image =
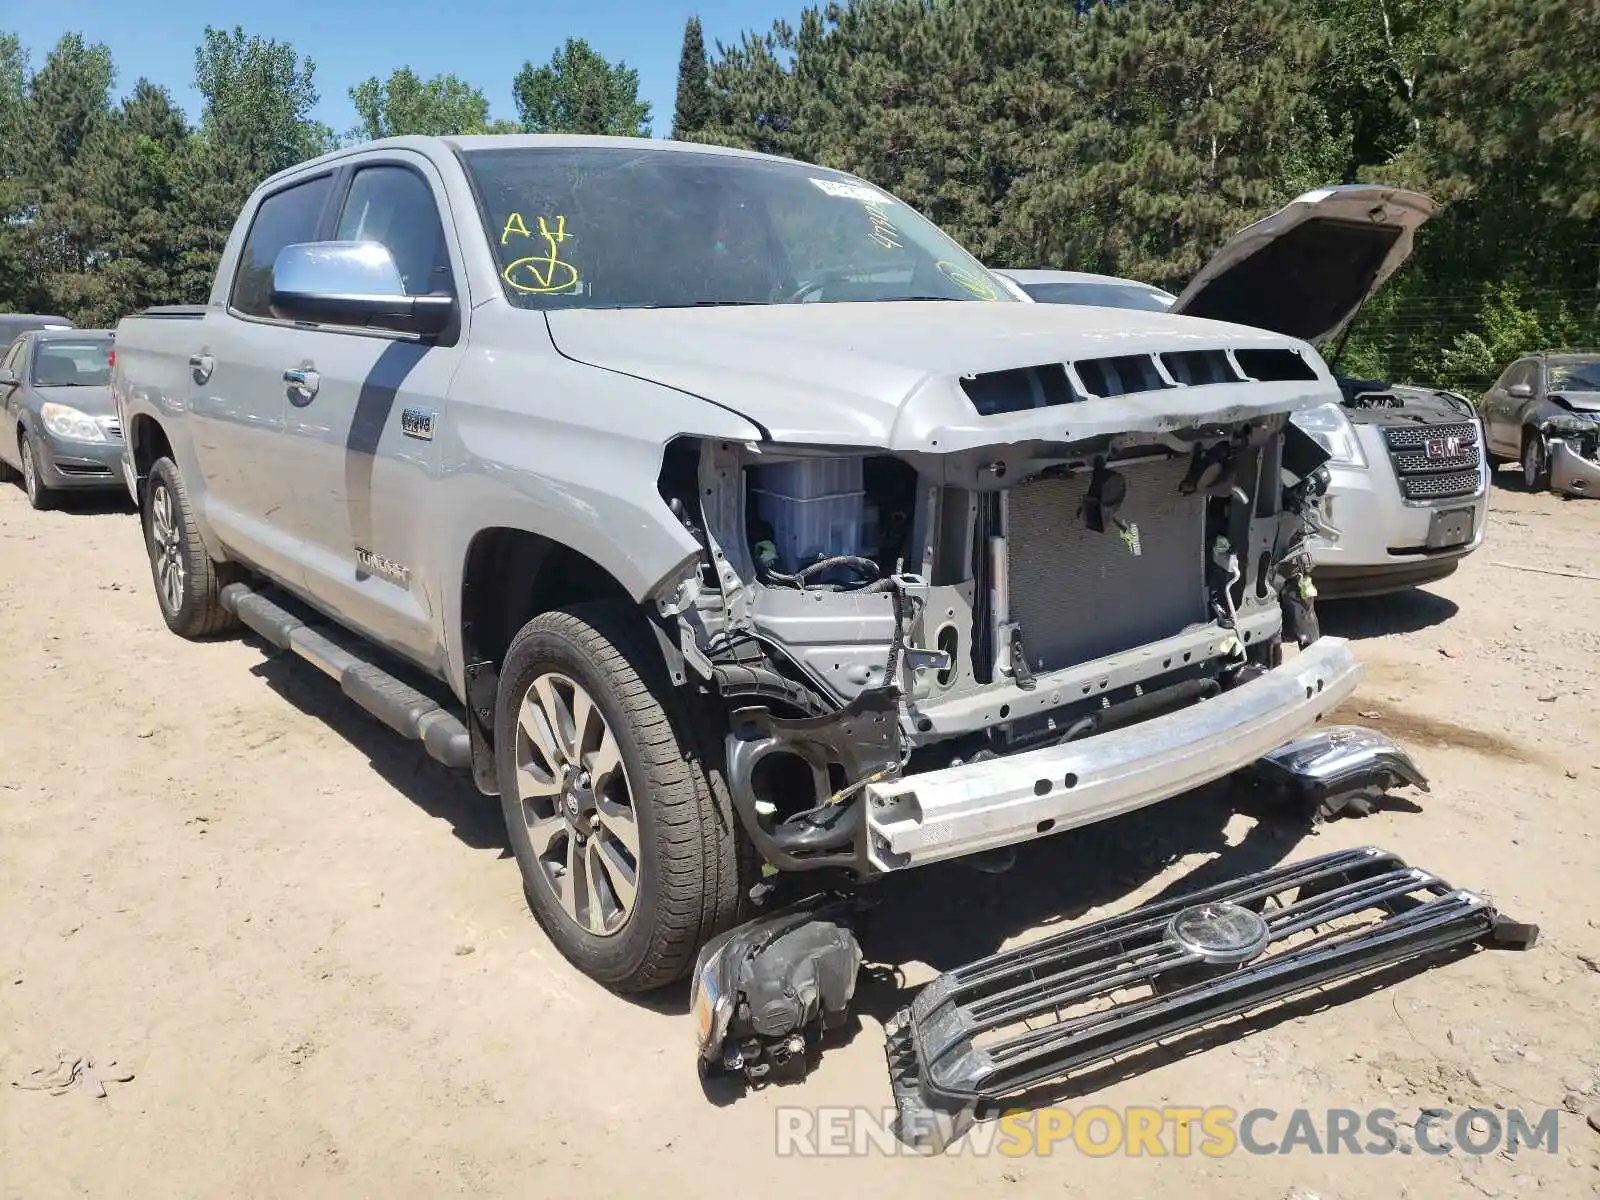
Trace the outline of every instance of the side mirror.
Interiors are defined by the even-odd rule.
[[[285,245],[274,261],[269,306],[274,315],[284,320],[383,329],[434,337],[448,328],[456,315],[456,301],[450,296],[437,294],[408,296],[398,269],[387,247],[377,242],[330,241]]]
[[[1511,397],[1519,399],[1526,399],[1531,398],[1534,394],[1533,388],[1529,384],[1523,383],[1512,384],[1508,389],[1508,393]]]
[[[9,386],[14,386],[18,381],[15,372],[8,368],[0,368],[0,387]]]

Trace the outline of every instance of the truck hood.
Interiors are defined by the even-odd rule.
[[[1335,338],[1412,253],[1415,231],[1437,210],[1434,201],[1420,193],[1387,186],[1358,184],[1310,191],[1233,236],[1184,289],[1170,311],[1268,329],[1319,345]]]
[[[1237,421],[1339,399],[1337,388],[1317,353],[1304,343],[1263,330],[1165,314],[1005,302],[888,302],[670,309],[555,309],[546,313],[552,340],[563,355],[586,364],[627,374],[703,398],[745,416],[778,442],[940,452],[1029,440],[1066,441],[1123,432],[1162,432],[1203,423]],[[1242,349],[1289,350],[1306,360],[1306,379],[1275,383],[1243,382],[1149,390],[980,416],[961,384],[979,375],[1096,359],[1191,351]]]

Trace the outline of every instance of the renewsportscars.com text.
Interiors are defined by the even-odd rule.
[[[945,1153],[957,1155],[1017,1157],[1073,1153],[1094,1157],[1226,1157],[1240,1153],[1255,1155],[1484,1155],[1525,1150],[1556,1154],[1559,1141],[1559,1111],[1427,1108],[1405,1113],[1386,1108],[1277,1109],[1262,1107],[1240,1110],[1223,1106],[1132,1106],[1118,1110],[1104,1105],[1074,1110],[1059,1107],[1009,1112],[994,1120],[979,1121]],[[877,1110],[861,1107],[782,1108],[775,1111],[775,1151],[778,1156],[835,1157],[918,1153],[895,1135],[895,1109]],[[966,1126],[941,1113],[932,1119],[948,1134]]]

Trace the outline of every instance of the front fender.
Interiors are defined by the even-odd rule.
[[[453,685],[464,688],[464,657],[461,634],[462,582],[469,545],[481,530],[497,527],[526,531],[579,552],[608,572],[632,598],[641,601],[700,552],[700,546],[659,495],[658,482],[667,443],[682,435],[741,442],[760,440],[761,431],[747,420],[698,399],[647,382],[541,353],[471,354],[453,384],[447,419],[443,422],[438,503],[427,506],[427,562],[440,590],[441,642]]]

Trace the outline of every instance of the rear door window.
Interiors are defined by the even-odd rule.
[[[285,246],[315,240],[321,215],[332,188],[333,176],[328,174],[296,184],[267,196],[258,207],[244,245],[232,292],[231,306],[239,312],[252,317],[271,318],[270,300],[273,266],[278,254]]]

